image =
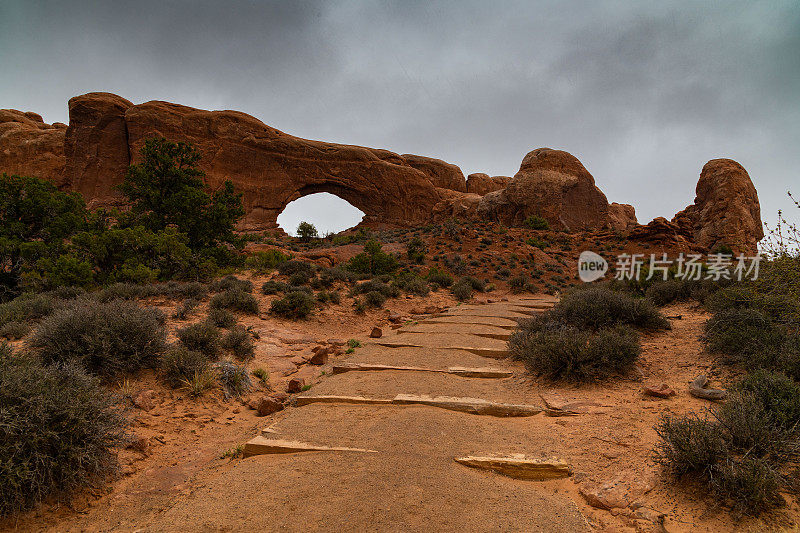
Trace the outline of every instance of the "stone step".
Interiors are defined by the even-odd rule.
[[[377,451],[357,448],[337,447],[332,447],[310,444],[301,442],[276,439],[270,439],[263,436],[257,436],[245,444],[243,453],[244,457],[249,457],[257,455],[278,454],[318,451],[353,452],[370,453],[377,453]]]
[[[530,405],[497,403],[478,398],[439,396],[434,397],[422,395],[398,394],[392,400],[382,399],[376,399],[352,396],[298,396],[296,400],[299,407],[313,403],[327,403],[364,404],[423,405],[472,414],[500,417],[524,417],[536,415],[544,411],[541,407]]]
[[[469,316],[447,315],[441,315],[436,317],[423,320],[418,322],[418,324],[454,324],[477,325],[482,325],[496,327],[511,330],[516,330],[519,326],[518,320],[499,317],[483,317]]]
[[[450,367],[446,369],[437,369],[409,366],[399,366],[378,364],[358,363],[341,363],[333,365],[332,374],[339,374],[351,371],[379,371],[384,370],[407,371],[428,372],[452,374],[464,377],[487,378],[505,378],[510,377],[514,374],[510,370],[497,369],[485,367],[479,368],[457,367]]]
[[[414,324],[403,327],[395,331],[399,334],[407,333],[420,334],[441,333],[451,335],[472,335],[487,338],[501,340],[506,340],[510,337],[513,330],[494,326],[478,324],[447,324],[449,325],[425,323],[427,324]]]
[[[424,335],[404,333],[374,341],[377,345],[388,347],[407,347],[453,349],[463,350],[486,357],[498,359],[506,358],[509,354],[506,342],[500,340],[463,334],[429,333]]]
[[[572,470],[569,464],[559,459],[553,460],[528,459],[523,456],[499,457],[468,456],[453,458],[456,462],[470,467],[489,470],[517,479],[534,480],[538,481],[565,478],[572,475]]]

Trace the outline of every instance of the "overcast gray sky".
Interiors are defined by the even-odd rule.
[[[773,220],[777,209],[793,210],[785,191],[800,193],[800,4],[797,0],[708,2],[526,1],[370,1],[202,2],[198,1],[52,2],[6,0],[0,4],[0,107],[37,111],[49,122],[67,122],[67,99],[91,91],[112,91],[133,101],[166,100],[202,108],[242,110],[285,132],[313,139],[363,145],[438,157],[459,165],[465,173],[514,174],[527,151],[544,146],[568,150],[582,161],[610,200],[635,205],[640,222],[673,214],[692,202],[698,174],[706,160],[726,156],[744,164],[759,191],[764,219]],[[322,211],[323,220],[336,221],[336,210]]]

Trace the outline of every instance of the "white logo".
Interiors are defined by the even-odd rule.
[[[585,251],[580,254],[578,262],[578,275],[582,282],[592,282],[598,280],[603,277],[608,270],[608,263],[603,257],[596,253],[591,251]]]

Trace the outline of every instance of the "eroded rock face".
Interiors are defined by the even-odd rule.
[[[738,162],[728,159],[713,159],[704,165],[696,189],[695,203],[674,216],[673,222],[679,226],[684,235],[702,247],[711,250],[720,245],[725,244],[732,247],[735,252],[748,253],[755,253],[757,249],[757,242],[764,237],[757,192],[746,170]]]
[[[536,215],[544,217],[552,227],[573,231],[599,229],[607,226],[609,222],[608,201],[600,189],[596,187],[592,176],[575,157],[564,151],[541,148],[529,152],[523,160],[519,171],[505,188],[485,195],[478,207],[478,212],[481,217],[496,220],[509,225],[519,225],[529,216]]]
[[[634,207],[628,204],[620,204],[613,201],[609,206],[608,211],[610,228],[623,233],[638,225]]]
[[[69,100],[70,124],[64,140],[64,151],[66,159],[61,180],[71,185],[71,189],[82,194],[90,207],[96,207],[113,205],[121,202],[121,195],[117,188],[122,182],[130,161],[125,114],[133,105],[130,101],[110,93],[97,92],[75,97]]]
[[[435,187],[447,189],[460,192],[467,192],[466,180],[460,168],[456,165],[448,163],[440,159],[410,154],[403,154],[401,157],[412,167],[424,173]]]
[[[209,187],[218,188],[226,178],[232,180],[237,190],[242,192],[246,215],[240,224],[243,229],[275,228],[277,216],[289,202],[311,193],[328,192],[339,196],[364,212],[366,222],[404,225],[421,224],[428,220],[433,207],[440,199],[438,190],[424,173],[412,167],[398,154],[385,150],[307,140],[292,136],[270,127],[249,115],[233,111],[207,111],[165,102],[150,102],[129,108],[124,115],[128,133],[129,151],[135,158],[147,138],[161,135],[171,140],[191,142],[203,155],[199,165],[207,174]]]
[[[466,188],[466,192],[483,196],[483,195],[505,188],[511,180],[512,178],[508,176],[490,176],[484,173],[474,173],[467,176]]]
[[[90,207],[117,205],[122,201],[117,188],[147,138],[160,137],[192,143],[201,153],[200,167],[207,173],[207,184],[213,191],[229,178],[242,194],[246,215],[240,223],[241,230],[275,229],[277,216],[290,201],[319,191],[335,194],[365,212],[364,222],[373,226],[411,226],[443,221],[451,217],[521,225],[529,215],[544,216],[552,227],[571,231],[611,229],[627,234],[633,239],[684,245],[707,250],[725,243],[738,252],[752,253],[763,236],[757,193],[744,167],[729,159],[710,160],[702,170],[694,203],[669,220],[659,218],[644,226],[637,224],[633,206],[609,203],[579,159],[564,151],[541,148],[527,154],[514,178],[472,173],[466,181],[459,167],[431,157],[398,154],[385,150],[307,140],[285,134],[244,113],[232,111],[209,111],[158,101],[136,105],[111,93],[89,93],[69,100],[70,125],[44,123],[37,113],[0,109],[0,171],[50,179],[61,189],[81,192]]]
[[[49,179],[61,188],[65,185],[61,180],[61,173],[65,163],[64,144],[66,125],[57,123],[51,125],[44,123],[42,117],[36,113],[5,109],[0,109],[0,172]]]

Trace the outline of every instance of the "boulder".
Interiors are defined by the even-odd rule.
[[[424,173],[435,187],[443,188],[460,192],[467,192],[467,185],[462,171],[458,166],[439,159],[411,154],[403,154],[401,157],[405,160],[408,165]]]
[[[595,185],[594,179],[577,158],[566,152],[547,148],[539,148],[528,153],[523,160],[519,171],[504,189],[485,194],[478,207],[478,213],[481,218],[497,221],[509,225],[521,225],[528,216],[537,215],[545,218],[553,228],[574,231],[600,229],[609,225],[608,202],[604,194]]]
[[[60,125],[48,125],[35,113],[0,108],[0,173],[14,174],[52,180],[60,188],[64,188],[61,177],[65,162],[64,147],[65,129]]]
[[[302,392],[303,388],[305,385],[305,379],[297,377],[299,378],[293,378],[288,381],[286,392],[289,393],[297,393]]]
[[[370,338],[381,338],[383,334],[382,329],[376,326],[371,331],[369,335]]]
[[[737,253],[754,254],[757,250],[757,244],[764,236],[757,192],[746,170],[738,162],[728,159],[713,159],[704,165],[696,189],[696,197],[693,204],[675,215],[672,222],[680,228],[682,234],[706,250],[712,250],[720,245],[728,245]]]
[[[612,230],[618,231],[623,233],[632,228],[638,225],[634,207],[628,204],[621,204],[613,202],[608,206],[609,225]]]
[[[484,173],[474,173],[467,176],[466,187],[466,192],[476,194],[482,196],[488,193],[496,191],[505,188],[511,180],[512,178],[508,176],[490,176]]]

